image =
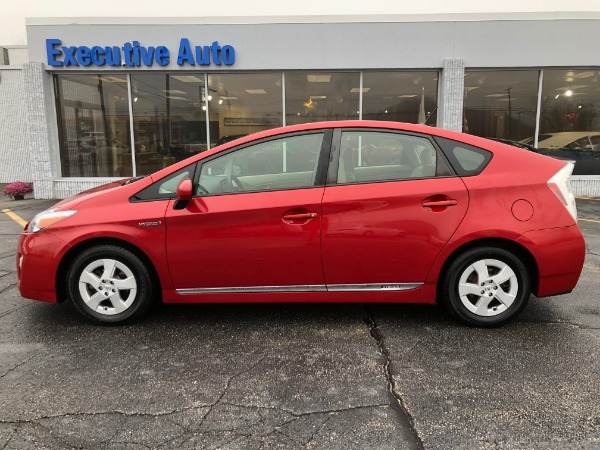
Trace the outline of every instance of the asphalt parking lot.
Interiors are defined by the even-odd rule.
[[[531,448],[600,448],[600,200],[578,200],[580,223],[589,249],[582,277],[572,295],[532,300],[520,319],[500,329],[475,329],[456,324],[436,306],[339,304],[158,306],[143,322],[121,327],[94,326],[82,321],[71,304],[53,305],[22,299],[16,286],[15,247],[21,227],[4,213],[0,213],[0,449],[81,448],[114,449],[161,448],[350,448],[362,449]],[[0,209],[9,208],[27,221],[54,201],[27,200],[16,202],[0,201]]]

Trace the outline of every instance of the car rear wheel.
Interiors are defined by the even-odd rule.
[[[526,305],[531,294],[531,287],[530,276],[526,267],[520,258],[513,253],[505,249],[493,247],[479,247],[467,251],[458,256],[450,265],[442,278],[440,291],[441,301],[453,316],[467,324],[484,327],[497,326],[515,317]]]
[[[72,263],[67,274],[67,283],[69,295],[78,311],[88,320],[98,323],[125,323],[143,315],[151,305],[153,298],[152,281],[148,270],[143,261],[130,251],[121,247],[113,245],[102,245],[90,248],[79,254]]]

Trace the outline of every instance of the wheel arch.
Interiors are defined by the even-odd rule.
[[[539,268],[535,259],[531,252],[523,245],[510,239],[500,238],[492,238],[486,237],[467,242],[455,249],[448,257],[442,266],[438,277],[436,290],[437,296],[437,302],[439,303],[441,283],[449,267],[456,258],[463,253],[474,248],[486,246],[498,247],[511,252],[521,258],[528,270],[533,294],[537,295],[539,282]]]
[[[130,251],[140,258],[150,272],[152,281],[154,284],[156,294],[161,302],[162,300],[162,292],[160,279],[156,268],[149,257],[139,248],[127,241],[118,238],[99,237],[88,239],[78,243],[67,251],[60,262],[56,274],[56,292],[57,300],[60,304],[68,298],[66,278],[68,269],[73,260],[82,252],[90,248],[101,245],[113,245],[121,247]]]

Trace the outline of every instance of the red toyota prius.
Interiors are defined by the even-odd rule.
[[[513,318],[524,308],[531,294],[541,297],[569,293],[576,285],[584,263],[585,243],[576,222],[576,207],[569,183],[572,164],[482,138],[419,125],[370,121],[346,121],[315,123],[270,130],[232,141],[145,177],[116,182],[78,194],[35,216],[20,236],[17,258],[19,288],[23,297],[54,303],[70,298],[84,317],[99,323],[120,323],[141,317],[155,300],[167,303],[284,302],[355,302],[442,303],[456,318],[471,325],[494,326]]]

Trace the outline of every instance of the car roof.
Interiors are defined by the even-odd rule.
[[[238,139],[219,146],[219,149],[224,149],[259,139],[266,138],[287,133],[328,128],[376,128],[412,132],[432,135],[464,142],[476,146],[486,148],[489,144],[489,140],[484,138],[467,134],[430,126],[417,124],[399,122],[366,120],[347,120],[345,121],[329,121],[308,123],[277,128],[250,134]]]
[[[212,148],[195,156],[198,159],[206,158],[231,148],[261,139],[268,138],[288,133],[334,128],[358,128],[365,129],[372,128],[393,130],[417,133],[450,139],[465,143],[473,146],[502,153],[511,150],[507,144],[492,141],[488,139],[467,134],[430,126],[399,122],[364,120],[349,120],[345,121],[330,121],[309,123],[276,128],[258,132],[225,143]],[[171,173],[184,167],[189,164],[190,160],[183,160],[157,172],[153,175],[152,179],[158,179],[165,175],[167,170]]]

